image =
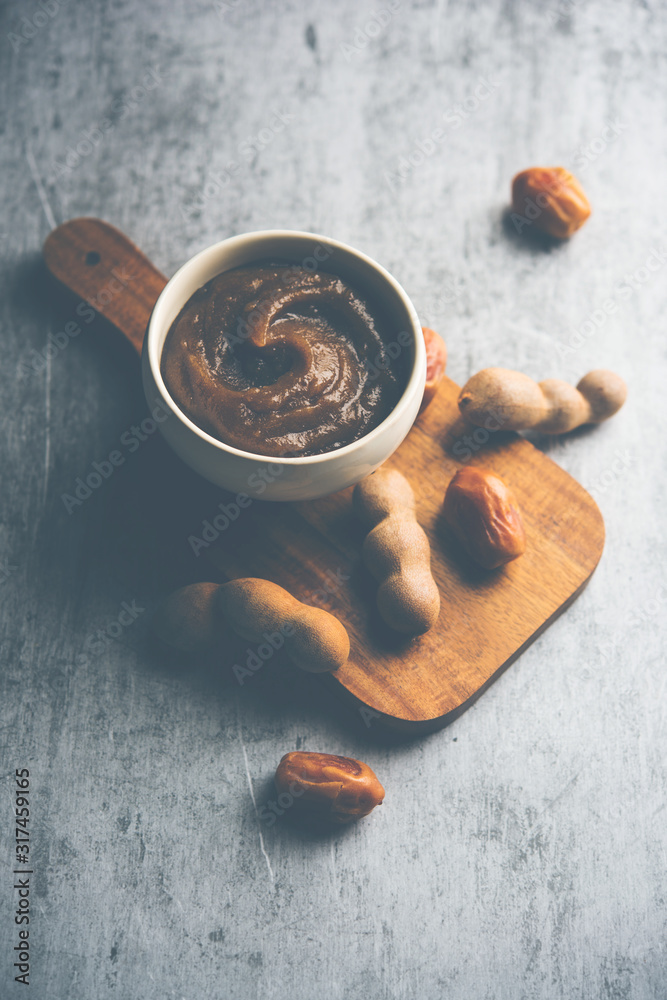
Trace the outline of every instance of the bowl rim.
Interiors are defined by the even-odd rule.
[[[404,413],[413,403],[414,394],[424,387],[426,376],[426,350],[416,309],[404,289],[388,270],[368,255],[344,242],[311,231],[277,229],[267,229],[248,232],[224,239],[203,249],[187,260],[170,278],[154,304],[149,320],[143,348],[147,358],[153,380],[163,401],[185,426],[199,438],[223,453],[256,462],[289,466],[307,466],[330,461],[351,455],[365,444],[379,437],[395,423],[400,421]],[[168,308],[165,303],[173,283],[203,259],[225,248],[252,242],[280,238],[313,240],[357,258],[376,271],[400,299],[412,324],[414,355],[413,362],[406,385],[396,405],[380,424],[361,437],[338,449],[308,456],[274,456],[241,450],[220,440],[201,428],[183,412],[168,390],[162,376],[160,363],[167,332],[158,355],[158,330],[165,328],[160,313]],[[186,298],[179,310],[183,308],[196,289]],[[233,268],[222,269],[217,275]]]

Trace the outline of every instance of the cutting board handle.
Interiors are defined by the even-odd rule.
[[[51,232],[44,243],[43,252],[47,267],[56,278],[118,329],[140,354],[148,322],[157,299],[168,280],[135,245],[119,230],[100,219],[83,217],[71,220],[59,226]]]

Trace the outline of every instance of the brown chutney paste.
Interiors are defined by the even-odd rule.
[[[198,426],[221,441],[243,451],[270,456],[308,456],[336,450],[362,437],[382,422],[396,405],[406,386],[408,364],[403,346],[412,340],[404,333],[390,344],[391,328],[381,309],[334,274],[311,271],[297,265],[260,263],[223,272],[193,294],[170,328],[162,351],[161,370],[168,390],[180,409]]]

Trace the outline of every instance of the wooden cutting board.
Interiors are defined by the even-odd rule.
[[[378,616],[374,603],[375,585],[361,564],[360,549],[365,534],[351,512],[351,489],[317,500],[299,503],[253,502],[206,552],[224,578],[261,576],[279,583],[304,602],[327,608],[345,624],[351,639],[351,659],[334,675],[321,676],[324,683],[353,702],[365,723],[425,731],[448,724],[463,711],[580,595],[599,561],[604,546],[604,523],[594,500],[573,478],[526,440],[513,433],[477,431],[462,423],[456,403],[460,388],[446,377],[437,395],[387,465],[404,473],[414,488],[419,519],[432,544],[432,570],[441,592],[441,613],[436,627],[414,641],[390,632]],[[139,352],[153,305],[167,280],[121,232],[97,219],[75,219],[55,229],[45,241],[44,254],[50,272],[127,336]],[[528,542],[525,556],[498,571],[483,571],[471,563],[445,525],[441,515],[443,495],[450,478],[465,462],[486,467],[501,476],[515,492],[523,513]],[[221,490],[221,503],[231,500]]]

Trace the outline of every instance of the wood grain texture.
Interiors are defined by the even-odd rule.
[[[461,420],[457,404],[460,388],[445,376],[433,401],[386,465],[401,472],[413,486],[417,500],[417,517],[430,539],[432,572],[441,593],[440,618],[426,635],[410,640],[386,627],[375,610],[375,585],[359,564],[363,535],[352,514],[352,488],[317,501],[295,504],[255,503],[207,554],[227,579],[252,576],[272,580],[306,603],[328,601],[334,579],[338,616],[351,636],[350,660],[327,680],[344,689],[380,722],[424,731],[451,723],[573,601],[588,581],[602,554],[605,533],[602,518],[594,501],[568,474],[519,435],[475,428]],[[97,219],[79,219],[61,225],[49,235],[44,246],[45,261],[55,277],[95,306],[140,351],[151,309],[166,280],[121,232]],[[442,501],[449,481],[462,465],[461,458],[493,471],[508,484],[516,496],[527,526],[528,548],[524,557],[491,573],[475,566],[452,536],[442,517]],[[131,274],[132,294],[121,298],[103,295],[110,282]],[[332,575],[332,558],[338,563]]]
[[[255,504],[210,551],[210,557],[225,577],[258,576],[273,580],[307,603],[330,598],[331,581],[335,581],[335,612],[349,631],[352,646],[349,662],[324,682],[343,688],[386,723],[425,730],[450,723],[580,594],[600,559],[604,542],[604,525],[598,509],[591,497],[553,462],[516,434],[494,433],[471,461],[500,475],[516,494],[526,525],[528,544],[527,554],[499,571],[487,572],[475,566],[455,540],[442,518],[442,501],[448,483],[462,463],[451,454],[473,430],[458,419],[457,399],[460,388],[446,377],[434,401],[386,465],[403,473],[415,488],[418,521],[426,530],[431,546],[431,567],[442,597],[439,621],[425,636],[410,640],[386,627],[375,610],[374,595],[376,586],[361,564],[360,550],[364,535],[353,514],[350,489],[319,500],[291,505]]]
[[[77,0],[56,4],[9,0],[0,6],[2,141],[0,145],[0,636],[0,757],[2,890],[0,894],[0,997],[57,1000],[313,1000],[664,1000],[667,977],[666,574],[667,439],[662,429],[667,371],[665,332],[667,97],[664,81],[667,8],[656,0],[638,3],[403,0],[380,32],[370,21],[384,0],[169,4],[155,0]],[[392,738],[309,677],[272,659],[241,685],[212,663],[173,663],[150,643],[149,616],[171,589],[216,573],[189,542],[218,511],[221,494],[182,467],[155,433],[142,442],[130,431],[147,417],[134,351],[76,312],[81,300],[60,294],[41,261],[43,240],[63,220],[93,216],[118,226],[167,276],[202,248],[234,234],[276,226],[324,232],[365,250],[398,277],[425,324],[441,332],[449,346],[448,374],[458,386],[488,364],[571,381],[600,366],[620,372],[629,384],[628,402],[609,423],[559,439],[530,435],[532,443],[585,487],[603,513],[607,536],[603,558],[581,597],[453,725],[424,739]],[[386,789],[385,803],[353,828],[320,838],[265,816],[273,771],[284,753],[297,749],[337,753],[367,761]],[[587,224],[562,247],[519,238],[505,217],[511,176],[536,163],[561,164],[578,176],[594,209]],[[31,988],[12,981],[16,898],[7,864],[15,849],[9,777],[23,765],[31,768],[34,869]],[[116,449],[124,463],[70,515],[61,499]],[[117,635],[123,603],[145,609]],[[92,150],[83,139],[106,119],[112,124]],[[418,154],[437,128],[444,134],[430,155]]]
[[[113,226],[96,218],[81,218],[68,221],[51,232],[44,243],[43,252],[47,267],[57,279],[121,331],[140,355],[148,321],[153,307],[167,280],[126,236]]]

